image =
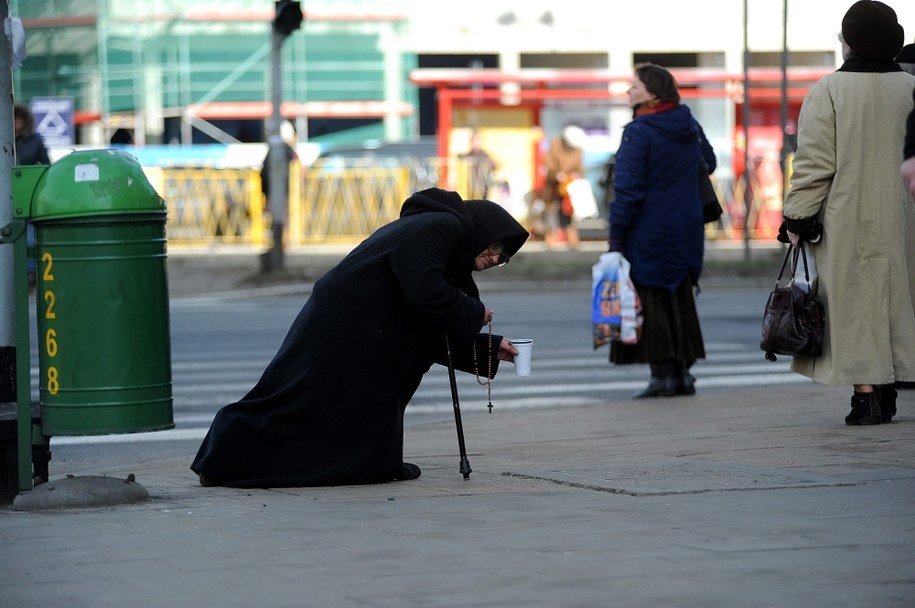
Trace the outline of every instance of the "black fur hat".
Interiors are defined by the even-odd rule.
[[[849,8],[842,21],[841,32],[846,43],[859,57],[875,60],[893,60],[902,48],[904,41],[904,30],[898,22],[896,13],[891,7],[877,0],[859,0]]]

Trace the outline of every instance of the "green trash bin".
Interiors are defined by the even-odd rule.
[[[164,430],[173,427],[169,305],[166,260],[166,205],[148,181],[135,157],[118,150],[75,151],[52,164],[34,186],[30,214],[35,230],[36,287],[41,423],[43,435],[94,435]]]

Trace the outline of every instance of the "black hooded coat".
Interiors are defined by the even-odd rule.
[[[472,347],[476,343],[481,377],[487,375],[491,356],[493,377],[497,373],[500,336],[481,334],[485,309],[471,274],[475,257],[497,240],[513,256],[528,237],[527,231],[502,208],[491,201],[464,201],[455,193],[431,188],[414,194],[404,203],[399,219],[377,230],[321,278],[292,325],[282,345],[256,385],[242,400],[220,408],[190,468],[215,485],[242,487],[314,486],[386,482],[401,476],[403,464],[403,418],[405,408],[433,363],[446,364],[445,334],[449,335],[455,369],[474,373]]]

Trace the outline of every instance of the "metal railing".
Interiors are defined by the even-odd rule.
[[[448,162],[433,160],[421,164],[386,167],[307,168],[291,163],[287,234],[287,245],[357,243],[385,224],[397,218],[403,201],[415,191],[434,186],[455,190],[467,198],[480,197],[480,185],[469,183],[473,173],[454,160]],[[265,247],[271,245],[270,218],[261,189],[259,169],[164,168],[153,180],[167,204],[168,216],[166,228],[169,241],[182,244],[239,244]],[[774,193],[772,186],[751,182],[749,213],[745,212],[747,191],[742,180],[718,180],[712,178],[725,211],[719,222],[706,226],[706,238],[718,241],[737,241],[774,238],[781,220],[781,189]]]
[[[166,201],[168,216],[166,228],[169,241],[191,244],[219,242],[223,243],[263,245],[268,242],[264,213],[264,197],[261,191],[259,171],[251,169],[186,168],[166,168],[158,178],[160,193]]]

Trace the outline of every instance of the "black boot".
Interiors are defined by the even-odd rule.
[[[897,412],[896,402],[897,398],[897,392],[892,384],[874,386],[874,390],[879,404],[882,423],[890,423]]]
[[[691,395],[695,394],[695,378],[690,374],[689,369],[692,362],[686,362],[676,361],[674,364],[674,376],[676,383],[676,395]]]
[[[673,367],[673,362],[666,361],[658,363],[650,363],[651,374],[651,378],[647,387],[633,396],[637,399],[662,396],[673,396],[677,394],[677,382],[674,376]]]
[[[873,425],[880,424],[882,419],[880,405],[878,401],[876,393],[872,392],[868,393],[860,393],[855,391],[851,399],[851,404],[852,410],[845,419],[846,425]]]

